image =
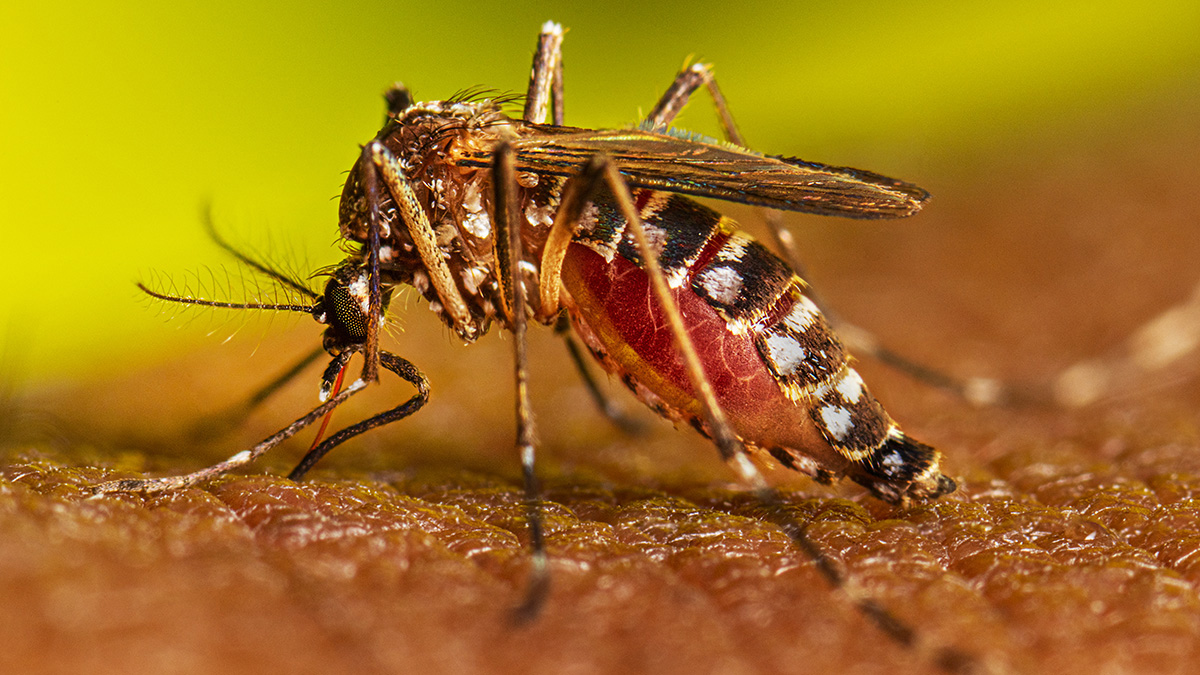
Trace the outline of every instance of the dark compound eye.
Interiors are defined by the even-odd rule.
[[[359,283],[360,280],[347,284],[338,279],[331,280],[327,286],[323,303],[332,313],[328,323],[341,329],[347,337],[355,339],[366,339],[367,318],[363,308],[366,290],[366,283]]]

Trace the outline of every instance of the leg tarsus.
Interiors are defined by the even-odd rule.
[[[335,447],[354,437],[367,431],[410,416],[422,407],[428,400],[430,389],[426,376],[410,362],[400,357],[382,350],[379,354],[380,363],[383,368],[394,373],[417,388],[417,393],[402,404],[342,429],[329,437],[319,445],[309,451],[289,474],[289,479],[298,481],[324,456]]]
[[[366,382],[360,379],[352,383],[336,396],[316,407],[284,428],[265,439],[250,449],[242,451],[219,463],[188,474],[158,478],[140,479],[127,479],[105,482],[92,487],[95,494],[112,492],[157,492],[174,489],[182,489],[219,476],[250,463],[279,444],[313,423],[366,387]]]
[[[522,601],[514,610],[514,620],[519,624],[528,623],[538,616],[549,594],[550,578],[544,537],[540,487],[535,470],[535,458],[537,439],[535,420],[528,394],[528,371],[526,291],[520,277],[519,266],[523,253],[520,227],[516,226],[517,194],[513,147],[504,141],[494,149],[493,178],[496,237],[508,243],[503,249],[506,259],[497,260],[497,264],[508,271],[513,282],[508,304],[512,309],[512,320],[517,431],[516,446],[520,455],[523,476],[525,501],[530,531],[531,563],[528,584]],[[557,36],[561,42],[561,28]]]
[[[549,571],[540,498],[540,485],[537,480],[532,461],[523,462],[523,473],[526,497],[526,507],[530,538],[530,566],[527,585],[521,602],[513,610],[513,621],[518,626],[526,625],[538,617],[549,595],[551,577]],[[532,448],[528,448],[528,456],[532,459]],[[522,455],[526,455],[524,447]],[[531,492],[535,497],[530,498]]]

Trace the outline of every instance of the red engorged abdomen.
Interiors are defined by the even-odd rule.
[[[662,309],[652,293],[645,271],[618,255],[610,262],[589,248],[573,242],[564,261],[562,281],[570,297],[569,307],[577,323],[582,323],[602,345],[611,362],[604,365],[616,375],[629,376],[659,397],[664,404],[689,416],[703,416]],[[765,447],[809,448],[826,446],[805,410],[786,397],[757,351],[752,333],[733,334],[719,313],[687,285],[671,291],[719,403],[742,438]]]

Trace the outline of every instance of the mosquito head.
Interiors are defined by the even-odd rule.
[[[370,301],[370,288],[367,271],[361,264],[348,262],[333,270],[322,296],[315,302],[310,311],[316,321],[328,326],[325,333],[326,349],[334,353],[365,342],[371,314]],[[384,312],[390,301],[391,289],[389,285],[383,289],[378,321],[382,324]]]

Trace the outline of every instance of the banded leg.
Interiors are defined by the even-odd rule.
[[[730,112],[726,101],[718,86],[710,64],[696,63],[679,73],[644,121],[655,128],[665,128],[674,120],[687,104],[692,94],[703,85],[709,92],[726,140],[741,147],[748,147]],[[804,267],[798,256],[793,236],[784,224],[780,212],[766,209],[764,217],[775,248],[798,275],[804,278]],[[818,302],[826,316],[831,316],[822,303]]]
[[[290,479],[298,481],[324,456],[335,447],[354,437],[367,431],[407,417],[418,411],[428,401],[430,390],[428,381],[424,374],[409,361],[386,351],[379,351],[380,365],[414,386],[418,392],[402,404],[342,429],[337,432],[309,451],[289,474]],[[331,363],[324,380],[327,384],[341,368],[333,368]],[[326,385],[321,390],[326,393],[330,390]]]
[[[279,444],[313,423],[366,387],[368,382],[360,378],[353,382],[337,395],[316,407],[284,428],[247,450],[242,451],[215,465],[184,475],[145,479],[127,479],[111,481],[94,486],[93,491],[98,494],[112,492],[154,492],[185,488],[216,477],[250,463]]]
[[[379,266],[379,253],[382,224],[379,215],[381,200],[379,180],[381,174],[385,181],[392,176],[377,150],[382,146],[376,141],[364,147],[359,162],[355,165],[360,167],[362,185],[367,201],[366,209],[368,226],[366,248],[367,253],[368,305],[364,350],[364,362],[361,379],[367,382],[378,381],[379,355],[379,335],[382,312],[382,293]],[[396,200],[397,205],[404,204],[398,196]]]
[[[518,623],[526,623],[538,615],[548,595],[550,580],[543,530],[540,487],[535,472],[535,460],[537,440],[535,422],[528,392],[527,318],[525,292],[520,279],[519,264],[522,258],[522,244],[520,227],[517,223],[518,193],[512,147],[503,141],[494,149],[493,172],[495,237],[507,245],[498,248],[497,266],[507,270],[511,284],[506,286],[507,304],[511,309],[514,355],[514,376],[516,391],[516,444],[521,462],[531,545],[531,565],[525,597],[515,610],[514,617]]]
[[[810,288],[805,292],[821,309],[824,314],[853,352],[873,358],[927,384],[950,392],[976,405],[992,405],[1019,397],[1016,392],[1009,392],[999,381],[988,378],[959,379],[910,360],[883,346],[871,332],[842,320]],[[645,123],[655,128],[667,127],[683,109],[694,92],[702,86],[708,90],[727,141],[739,146],[747,147],[744,139],[738,130],[725,99],[719,89],[710,64],[696,63],[680,72],[647,117]],[[774,248],[798,275],[805,277],[804,267],[797,254],[794,237],[784,224],[783,214],[774,210],[765,210],[764,217]]]
[[[546,121],[548,103],[553,112],[553,124],[562,126],[564,122],[563,65],[561,49],[563,33],[561,25],[548,21],[542,28],[533,62],[523,118],[526,122],[542,124]],[[571,335],[569,323],[561,320],[556,323],[555,332],[562,337],[569,354],[593,401],[605,417],[626,434],[637,434],[643,429],[637,421],[623,413],[620,409],[599,387],[587,368],[578,344]]]
[[[378,359],[378,336],[381,323],[382,293],[379,271],[380,238],[388,235],[379,219],[381,205],[380,180],[392,197],[400,216],[401,224],[408,229],[412,241],[429,275],[429,280],[457,331],[468,341],[477,337],[477,329],[451,271],[437,242],[437,236],[429,219],[399,161],[382,143],[377,140],[366,145],[357,165],[367,202],[365,208],[370,223],[367,242],[370,297],[370,319],[367,323],[366,350],[369,362],[364,366],[364,378],[375,373],[371,362]]]

